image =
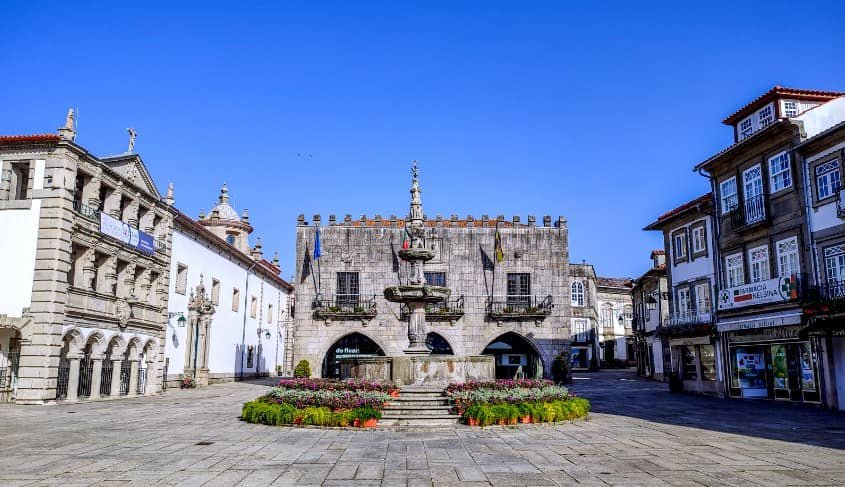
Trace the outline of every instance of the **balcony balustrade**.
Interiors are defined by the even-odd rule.
[[[313,305],[314,313],[317,318],[329,320],[353,320],[370,319],[374,318],[377,314],[376,296],[366,297],[356,294],[338,294],[332,299],[318,299],[314,300]]]
[[[765,221],[767,217],[767,209],[768,197],[765,193],[747,199],[739,205],[730,211],[731,228],[735,230],[739,229]]]
[[[550,315],[554,306],[553,299],[551,295],[543,297],[528,295],[509,295],[505,296],[495,296],[491,299],[488,299],[487,308],[487,315],[496,320],[541,320]]]

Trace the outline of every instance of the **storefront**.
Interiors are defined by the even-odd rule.
[[[716,346],[711,343],[710,335],[697,337],[670,339],[669,344],[671,354],[672,372],[681,378],[684,391],[706,394],[719,394],[717,358]]]
[[[721,321],[717,326],[727,350],[726,357],[730,396],[736,398],[763,398],[796,402],[819,403],[821,399],[817,350],[809,339],[801,336],[802,325],[800,309]]]

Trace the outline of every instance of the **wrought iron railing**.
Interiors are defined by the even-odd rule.
[[[834,312],[839,312],[845,310],[845,281],[830,281],[823,284],[809,287],[801,298],[803,309],[810,314]]]
[[[128,395],[131,370],[131,363],[127,360],[121,361],[119,392],[120,395]]]
[[[456,298],[445,300],[437,303],[427,304],[425,308],[427,318],[433,320],[458,318],[464,315],[464,305],[465,297],[462,295]],[[400,308],[400,316],[404,319],[409,315],[410,311],[409,307],[404,303]]]
[[[91,393],[93,369],[93,360],[87,356],[80,361],[79,377],[77,391],[77,398],[84,399],[91,397]]]
[[[147,373],[148,369],[145,367],[139,367],[138,372],[138,376],[137,387],[136,391],[138,395],[143,395],[146,389]]]
[[[100,210],[96,208],[91,207],[84,204],[79,200],[73,200],[73,207],[75,211],[84,217],[96,222],[99,222],[100,218]]]
[[[56,395],[56,400],[66,399],[67,397],[69,376],[69,366],[59,366],[58,373]]]
[[[550,315],[554,306],[553,299],[551,295],[543,297],[528,295],[509,295],[505,296],[495,296],[491,299],[488,299],[487,308],[487,313],[492,317],[544,317]]]
[[[101,373],[100,394],[102,396],[109,396],[111,393],[111,386],[114,367],[113,361],[106,357],[103,361],[102,369]]]
[[[767,215],[767,203],[768,199],[766,194],[761,194],[747,199],[741,204],[731,210],[730,215],[731,225],[733,229],[737,229],[760,222],[765,220]]]
[[[680,312],[672,313],[664,319],[663,325],[666,327],[691,325],[710,324],[712,320],[712,313],[709,311],[688,311],[686,312]]]
[[[377,314],[376,295],[366,297],[356,294],[339,294],[333,299],[316,299],[313,303],[313,309],[318,316],[329,318],[360,317],[373,317]]]

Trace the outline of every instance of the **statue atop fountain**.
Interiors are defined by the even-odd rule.
[[[410,211],[405,230],[410,240],[407,248],[403,248],[398,252],[399,258],[411,264],[411,274],[407,285],[389,287],[384,290],[384,296],[388,301],[403,303],[409,307],[408,329],[409,347],[403,352],[407,355],[426,355],[430,352],[426,345],[427,331],[425,309],[427,305],[444,301],[450,296],[450,289],[445,287],[428,285],[425,280],[424,269],[424,263],[434,258],[434,252],[426,247],[425,242],[426,229],[424,221],[416,161],[414,161],[412,169],[412,178]]]

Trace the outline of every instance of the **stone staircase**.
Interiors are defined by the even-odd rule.
[[[452,407],[444,389],[438,387],[408,386],[400,389],[399,398],[392,398],[382,412],[382,418],[378,421],[378,426],[387,428],[444,427],[454,426],[461,417],[452,412]]]

